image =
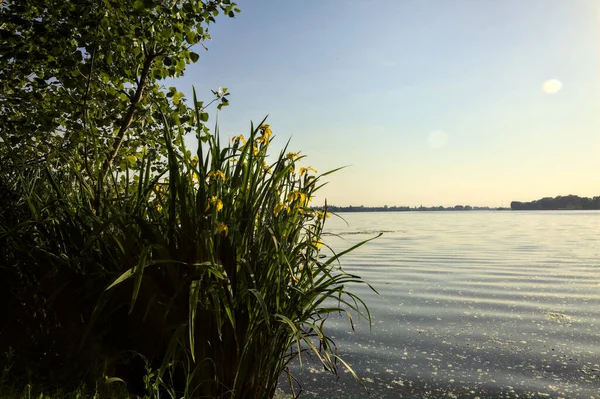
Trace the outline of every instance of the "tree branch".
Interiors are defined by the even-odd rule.
[[[132,123],[136,107],[142,99],[143,95],[143,91],[145,87],[151,67],[156,55],[149,55],[145,60],[143,68],[136,91],[132,99],[127,112],[122,122],[114,142],[112,150],[104,164],[103,169],[103,178],[105,178],[110,168],[114,161],[123,142],[127,130]]]

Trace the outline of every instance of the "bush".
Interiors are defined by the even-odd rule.
[[[6,282],[4,317],[10,327],[0,337],[2,348],[12,347],[21,354],[13,369],[27,382],[26,372],[47,383],[75,386],[85,380],[90,385],[104,377],[122,377],[133,391],[149,394],[161,389],[179,397],[273,397],[279,376],[287,370],[288,363],[308,350],[330,371],[336,373],[339,359],[335,345],[322,328],[330,313],[355,312],[370,319],[365,303],[346,289],[349,283],[364,283],[359,277],[345,273],[337,263],[340,254],[325,258],[320,255],[326,206],[319,211],[308,206],[323,177],[310,167],[300,167],[302,155],[284,150],[271,160],[268,153],[272,130],[264,122],[252,128],[247,140],[241,135],[222,145],[217,131],[210,135],[200,122],[200,109],[196,108],[198,149],[195,157],[186,149],[183,136],[170,128],[167,116],[163,121],[167,160],[148,150],[119,167],[112,167],[106,182],[101,171],[87,178],[81,171],[83,161],[75,154],[63,156],[60,164],[3,171],[6,189],[2,206],[12,204],[0,222],[2,266],[0,280]]]

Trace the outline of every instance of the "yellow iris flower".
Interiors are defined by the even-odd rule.
[[[208,209],[212,206],[214,206],[217,211],[217,212],[223,209],[223,204],[221,200],[217,197],[215,196],[211,196],[209,199],[209,203],[206,208],[205,211],[210,210]]]
[[[267,161],[263,161],[263,170],[267,172],[268,174],[272,174],[272,170],[268,165],[266,162]]]
[[[282,203],[278,203],[275,207],[273,211],[275,215],[279,214],[284,209],[289,212],[290,210],[289,205]]]
[[[221,222],[220,221],[217,225],[217,234],[222,234],[225,236],[227,236],[229,230],[227,225]]]
[[[297,190],[294,190],[288,194],[287,198],[289,202],[293,202],[297,200],[302,204],[306,203],[308,198],[306,194]]]
[[[259,129],[263,137],[266,137],[267,141],[272,134],[272,132],[269,124],[262,124]]]
[[[297,159],[299,157],[299,153],[295,152],[290,152],[286,154],[286,158],[293,161]]]
[[[241,134],[237,136],[234,136],[232,139],[232,141],[233,143],[240,142],[244,145],[246,144],[246,140],[244,136]]]
[[[332,215],[330,213],[322,211],[316,211],[316,215],[318,219],[323,219],[328,218]]]
[[[220,170],[216,170],[218,171],[210,171],[207,175],[210,181],[220,180],[223,181],[225,180],[225,174]]]
[[[300,176],[301,176],[306,173],[310,171],[314,172],[315,173],[319,173],[315,169],[309,166],[310,167],[301,167],[299,171]]]
[[[259,143],[263,144],[267,144],[272,134],[272,132],[270,128],[270,125],[266,124],[262,124],[259,128],[261,135],[261,136],[256,139],[256,142]]]

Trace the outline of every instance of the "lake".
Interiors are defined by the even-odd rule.
[[[372,331],[363,319],[353,332],[345,319],[331,320],[329,331],[339,348],[342,356],[363,379],[366,389],[361,387],[341,365],[339,379],[325,372],[314,362],[305,362],[303,369],[292,367],[303,388],[302,398],[397,398],[404,397],[457,398],[518,398],[529,397],[600,398],[600,211],[464,211],[448,212],[341,213],[349,225],[335,217],[327,220],[326,231],[339,236],[327,236],[327,241],[337,252],[382,231],[384,235],[341,259],[345,271],[358,274],[380,292],[378,296],[365,285],[358,285],[352,290],[366,301],[372,313]]]

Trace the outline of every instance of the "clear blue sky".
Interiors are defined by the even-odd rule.
[[[184,78],[177,82],[179,90],[189,94],[193,84],[202,99],[211,99],[210,90],[221,86],[229,88],[231,105],[219,114],[221,134],[228,136],[249,132],[250,119],[259,122],[267,113],[278,147],[291,137],[291,148],[307,155],[305,162],[322,172],[340,166],[350,166],[331,176],[316,202],[340,205],[471,205],[508,206],[512,200],[526,201],[548,196],[574,194],[584,196],[600,196],[600,1],[596,0],[263,0],[237,1],[243,12],[234,19],[219,18],[210,30],[212,37],[198,63],[189,67]]]

